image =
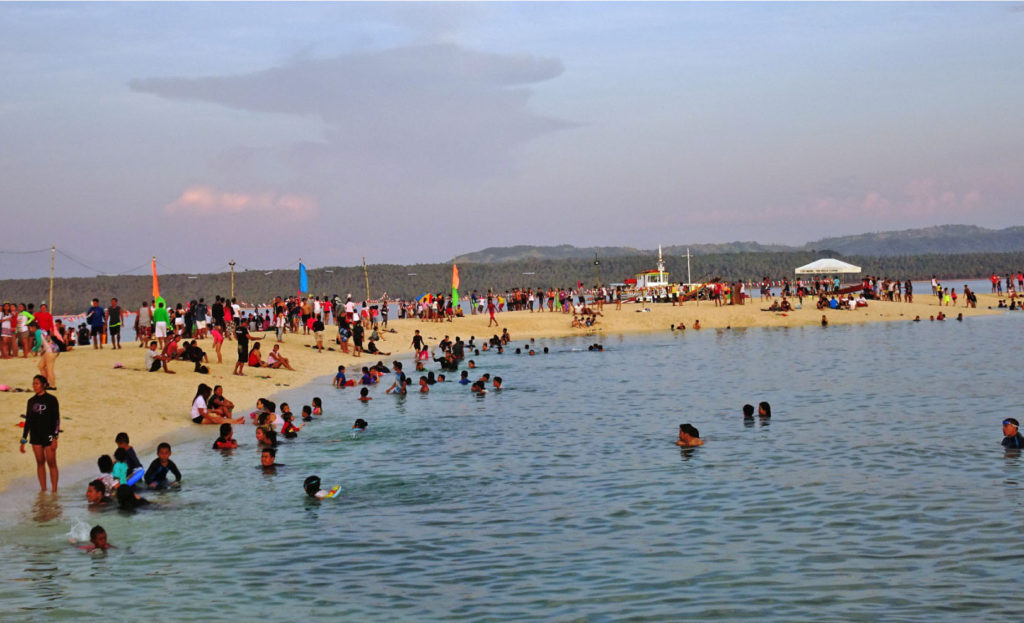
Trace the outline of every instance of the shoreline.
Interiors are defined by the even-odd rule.
[[[528,340],[591,335],[601,342],[602,336],[670,331],[668,326],[684,322],[688,333],[697,319],[705,329],[811,326],[819,324],[823,312],[831,325],[910,321],[919,314],[924,322],[940,310],[966,317],[1000,314],[1003,310],[987,307],[997,301],[996,295],[979,294],[979,308],[940,307],[933,296],[920,295],[917,303],[870,302],[868,307],[854,311],[818,310],[812,306],[786,313],[762,312],[760,299],[748,299],[745,305],[715,307],[711,301],[691,301],[678,306],[667,304],[623,304],[621,311],[607,303],[596,327],[581,329],[571,327],[572,314],[520,311],[498,313],[499,326],[487,328],[487,314],[470,315],[450,322],[426,322],[415,319],[392,320],[388,326],[397,333],[384,333],[378,347],[391,355],[354,357],[340,353],[332,341],[337,332],[330,325],[325,331],[325,353],[305,346],[313,343],[313,335],[287,333],[280,349],[297,371],[246,368],[245,378],[231,375],[236,353],[234,342],[226,342],[222,350],[224,363],[209,363],[210,375],[195,374],[185,362],[171,362],[173,374],[143,372],[144,349],[131,342],[119,350],[80,347],[59,357],[55,367],[64,434],[60,438],[58,457],[63,482],[60,493],[101,454],[112,453],[116,433],[126,431],[145,466],[157,444],[169,438],[185,441],[216,433],[216,426],[197,426],[188,419],[191,400],[199,383],[224,386],[226,396],[236,404],[235,412],[244,416],[252,410],[258,397],[270,398],[278,391],[310,386],[317,378],[334,375],[338,365],[345,365],[351,379],[363,365],[410,358],[412,334],[418,329],[431,347],[447,336],[475,337],[479,345],[506,327],[512,336],[509,351]],[[22,456],[16,448],[22,429],[16,426],[29,396],[30,392],[0,392],[0,404],[17,436],[0,449],[0,460],[11,467],[0,474],[0,495],[24,487],[38,494],[31,451]],[[37,358],[3,360],[1,382],[26,389],[37,370]],[[262,341],[265,353],[276,342],[271,331]],[[210,339],[200,341],[200,347],[212,350]],[[405,371],[412,381],[416,375],[413,369]],[[239,432],[244,435],[250,425],[247,421]]]

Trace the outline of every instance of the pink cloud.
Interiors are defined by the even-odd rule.
[[[187,188],[179,198],[165,206],[165,211],[171,214],[185,214],[203,216],[250,214],[276,214],[297,218],[310,218],[318,213],[318,203],[315,198],[303,195],[278,193],[273,191],[266,191],[253,193],[220,191],[207,186],[197,185]]]

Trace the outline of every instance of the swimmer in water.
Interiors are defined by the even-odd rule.
[[[699,320],[695,320],[693,325],[693,329],[697,330],[701,329],[700,323]]]
[[[487,393],[487,390],[485,389],[485,385],[483,381],[477,381],[471,386],[471,390],[473,393],[482,394],[480,395]]]
[[[680,424],[679,436],[675,444],[681,447],[694,447],[703,445],[705,443],[699,437],[699,431],[695,427],[688,423]]]
[[[1008,418],[1002,421],[1002,427],[1004,438],[1002,441],[1002,447],[1011,449],[1019,449],[1024,448],[1024,437],[1019,432],[1019,422],[1014,418]]]
[[[102,551],[109,549],[114,546],[108,542],[107,534],[104,528],[99,525],[95,525],[90,531],[90,543],[86,545],[77,546],[85,552],[92,552],[98,550]]]
[[[110,503],[111,499],[106,496],[106,490],[104,482],[101,480],[97,479],[92,481],[91,481],[87,487],[86,495],[87,503],[91,506],[102,506]]]
[[[131,487],[124,486],[116,488],[116,499],[121,510],[131,510],[143,506],[148,506],[150,502],[136,494]]]
[[[352,427],[353,432],[364,432],[368,426],[367,421],[361,418],[357,418]]]
[[[362,402],[367,402],[373,400],[368,394],[368,387],[362,387],[360,391],[360,397],[357,399]]]
[[[276,468],[284,466],[282,464],[276,463],[276,449],[269,447],[263,449],[261,453],[261,468],[264,473],[276,473]]]
[[[464,370],[462,371],[461,371],[459,383],[463,385],[468,384],[472,383],[471,382],[468,377],[468,371]]]
[[[306,422],[309,422],[313,420],[313,407],[307,405],[303,405],[302,410],[301,419]]]
[[[758,406],[758,417],[761,419],[771,419],[771,408],[769,403],[765,401],[761,401]]]
[[[238,442],[234,439],[232,425],[229,423],[222,423],[220,426],[220,435],[213,444],[212,449],[218,450],[229,449],[234,449],[238,447]]]
[[[754,420],[754,413],[755,409],[753,405],[749,404],[745,404],[742,409],[743,413],[743,420]]]
[[[274,447],[277,443],[277,434],[274,430],[261,427],[255,429],[255,435],[258,447]]]
[[[310,475],[302,484],[302,488],[309,497],[319,500],[326,498],[332,498],[336,496],[341,486],[335,487],[329,491],[326,489],[321,489],[321,482],[318,475]]]
[[[468,369],[472,369],[476,367],[475,361],[473,360],[469,360],[467,364]]]
[[[315,396],[312,400],[312,414],[317,416],[322,415],[322,403],[321,398]]]
[[[500,376],[496,376],[493,380],[493,388],[496,390],[500,390],[502,386],[502,379]]]
[[[294,416],[290,411],[282,414],[283,423],[280,432],[286,439],[293,439],[298,436],[298,432],[302,429],[304,425],[295,426],[294,421]]]

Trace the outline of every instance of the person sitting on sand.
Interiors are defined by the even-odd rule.
[[[148,372],[156,372],[162,368],[166,373],[175,374],[167,368],[167,362],[171,359],[167,356],[157,352],[157,341],[150,341],[149,348],[145,353],[145,367]]]
[[[225,411],[222,406],[216,409],[208,408],[207,402],[211,395],[212,391],[210,387],[204,383],[200,383],[197,389],[197,392],[193,400],[191,412],[191,418],[194,423],[199,424],[215,424],[230,423],[239,424],[243,423],[244,418],[240,418],[232,419],[224,415]]]
[[[780,311],[784,312],[788,312],[792,311],[792,306],[790,302],[789,302],[787,298],[783,297],[780,306]]]
[[[213,393],[208,401],[208,406],[210,410],[224,417],[230,417],[235,404],[223,395],[223,388],[220,384],[213,387]]]
[[[391,352],[386,352],[379,350],[375,342],[374,338],[370,337],[368,343],[364,350],[367,354],[375,354],[383,356],[390,356]]]
[[[688,423],[680,424],[679,433],[680,434],[675,444],[681,447],[694,447],[703,445],[704,441],[700,439],[698,429]]]
[[[266,362],[262,358],[260,347],[261,347],[260,342],[254,342],[248,356],[247,365],[251,367],[257,367],[266,366]]]
[[[1003,448],[1018,449],[1024,448],[1024,438],[1019,431],[1019,422],[1014,418],[1008,418],[1002,421],[1002,426],[1004,437],[1002,444]]]
[[[290,365],[290,361],[281,354],[279,345],[275,344],[272,349],[272,350],[268,356],[266,366],[275,369],[283,367],[289,370],[295,370]]]

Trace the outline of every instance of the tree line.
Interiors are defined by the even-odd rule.
[[[884,256],[845,256],[827,251],[802,251],[794,252],[751,252],[692,255],[690,265],[694,283],[717,277],[729,280],[794,279],[794,268],[824,257],[833,257],[862,267],[862,274],[904,280],[930,279],[933,275],[942,280],[980,278],[1024,270],[1024,252]],[[655,269],[651,256],[622,256],[603,259],[584,258],[548,260],[535,259],[498,263],[459,263],[460,297],[467,298],[472,290],[501,292],[514,288],[575,287],[578,282],[588,286],[621,282],[643,270]],[[368,275],[370,297],[411,298],[427,293],[451,293],[451,263],[403,265],[379,264],[368,266],[365,277],[362,266],[308,269],[309,295],[351,297],[355,300],[365,300]],[[105,305],[115,296],[126,309],[134,309],[144,300],[152,299],[150,275],[54,279],[54,313],[83,313],[95,296]],[[246,303],[265,302],[276,296],[290,296],[298,292],[299,274],[298,270],[244,271],[235,272],[235,298]],[[158,276],[161,293],[171,305],[205,297],[209,303],[216,295],[231,296],[231,276],[228,272],[198,275],[170,274]],[[48,278],[0,280],[0,299],[12,302],[46,302],[49,291]],[[672,281],[687,281],[687,258],[673,255],[663,258]]]

